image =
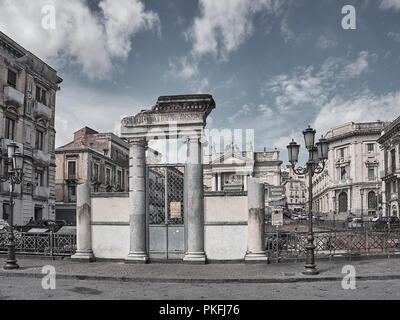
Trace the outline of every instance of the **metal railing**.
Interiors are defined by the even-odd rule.
[[[72,234],[57,234],[52,232],[46,233],[33,233],[15,232],[16,252],[18,254],[52,256],[69,256],[74,254],[76,250],[76,235]],[[0,232],[0,253],[7,253],[8,234],[5,232]]]
[[[351,259],[352,256],[369,255],[385,255],[389,256],[400,252],[400,229],[380,231],[375,231],[367,229],[358,230],[335,230],[314,232],[314,237],[315,253],[316,257],[332,258],[336,256],[347,257]],[[283,232],[278,230],[275,232],[266,233],[265,240],[266,249],[271,262],[276,262],[305,259],[308,232]]]

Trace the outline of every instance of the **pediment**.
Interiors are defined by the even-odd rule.
[[[243,166],[248,165],[253,165],[255,160],[245,157],[239,153],[235,152],[236,153],[228,152],[223,154],[223,155],[211,162],[212,165],[239,165]]]

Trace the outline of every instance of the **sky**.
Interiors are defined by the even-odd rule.
[[[287,160],[286,145],[294,138],[302,144],[302,132],[309,124],[317,130],[317,135],[324,135],[330,128],[349,122],[389,121],[400,114],[400,0],[170,0],[166,1],[154,0],[0,0],[0,30],[53,67],[64,80],[57,96],[56,113],[56,147],[72,141],[74,131],[87,126],[102,132],[120,133],[121,118],[152,107],[159,96],[196,93],[212,94],[217,106],[208,118],[207,125],[208,129],[254,129],[254,146],[256,151],[280,149],[283,162]],[[355,29],[344,29],[342,23],[350,12],[342,10],[345,5],[352,5],[355,10]]]

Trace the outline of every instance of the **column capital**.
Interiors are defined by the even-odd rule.
[[[208,141],[205,135],[201,134],[189,134],[191,135],[186,135],[182,138],[182,142],[185,144],[194,143],[199,143],[203,146],[201,147],[207,147],[208,145]]]
[[[148,142],[146,138],[131,138],[127,140],[129,141],[128,142],[130,146],[132,145],[136,145],[140,146],[145,147],[147,146]]]

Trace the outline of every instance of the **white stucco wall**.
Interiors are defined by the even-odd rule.
[[[92,246],[95,257],[101,259],[125,259],[129,252],[129,242],[130,244],[129,233],[130,229],[129,224],[129,198],[124,196],[112,197],[106,196],[108,197],[94,197],[91,199],[92,205]]]
[[[91,199],[92,203],[92,222],[118,222],[129,223],[129,197],[107,197],[99,198],[95,197]]]
[[[205,252],[209,260],[243,260],[247,250],[247,232],[248,210],[248,205],[247,196],[205,196],[204,201],[205,231],[204,237],[205,241]]]
[[[129,225],[92,225],[92,246],[93,252],[96,258],[105,259],[125,259],[129,253],[129,232],[130,228]]]
[[[247,222],[248,218],[247,196],[205,196],[204,201],[204,215],[205,223],[224,222]]]
[[[247,250],[247,225],[205,225],[205,250],[208,260],[243,260]]]

